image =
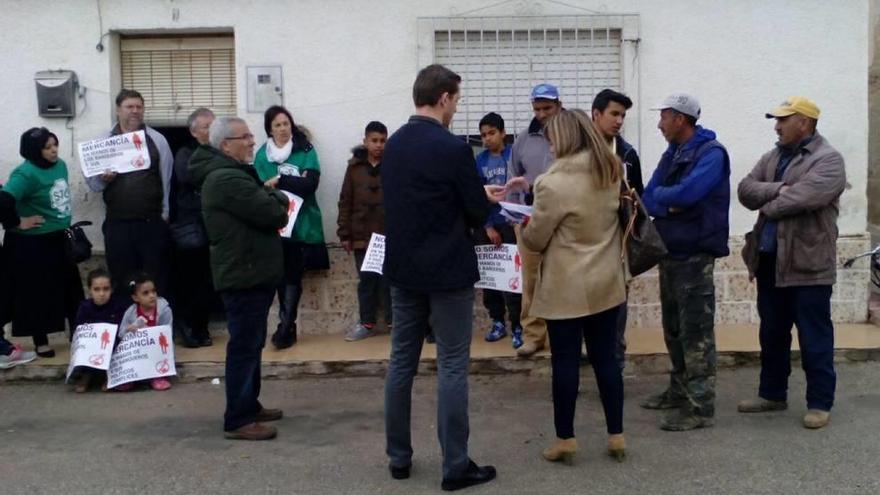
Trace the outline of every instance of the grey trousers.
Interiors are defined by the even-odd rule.
[[[392,467],[410,466],[413,452],[411,441],[411,391],[430,317],[437,348],[438,407],[437,412],[438,437],[443,457],[443,478],[454,478],[463,476],[469,464],[468,447],[469,430],[468,407],[468,380],[474,297],[474,290],[470,288],[460,290],[436,292],[418,292],[391,287],[393,315],[392,346],[385,386],[386,451]]]

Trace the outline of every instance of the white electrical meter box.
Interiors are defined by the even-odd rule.
[[[76,112],[75,106],[78,83],[75,72],[67,70],[50,70],[37,72],[34,77],[37,92],[38,112],[41,117],[74,117]]]
[[[249,66],[246,68],[247,88],[247,104],[249,113],[262,113],[269,107],[275,105],[283,105],[283,91],[282,68],[279,64],[279,66]]]

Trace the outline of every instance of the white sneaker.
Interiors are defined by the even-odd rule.
[[[28,363],[38,358],[35,352],[27,351],[23,351],[20,346],[15,345],[10,355],[0,356],[0,369],[9,369],[18,365]]]

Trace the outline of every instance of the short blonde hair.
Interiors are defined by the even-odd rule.
[[[585,151],[589,153],[595,174],[597,187],[603,189],[619,184],[622,177],[621,170],[621,163],[601,136],[590,118],[583,110],[563,110],[548,121],[545,128],[545,134],[553,145],[556,158],[561,158]]]

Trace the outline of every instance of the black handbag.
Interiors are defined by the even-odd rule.
[[[177,248],[181,250],[190,250],[202,248],[208,245],[208,239],[205,227],[200,219],[186,222],[177,222],[170,224],[169,228],[172,239]]]
[[[668,253],[664,243],[646,210],[637,192],[628,185],[627,181],[621,180],[621,187],[619,212],[621,225],[623,232],[623,248],[621,254],[622,261],[627,261],[631,276],[635,277],[649,270],[658,264]]]
[[[92,244],[81,227],[93,225],[91,221],[81,221],[73,224],[68,228],[64,230],[66,245],[66,251],[68,260],[75,264],[81,263],[89,259],[92,253]]]

